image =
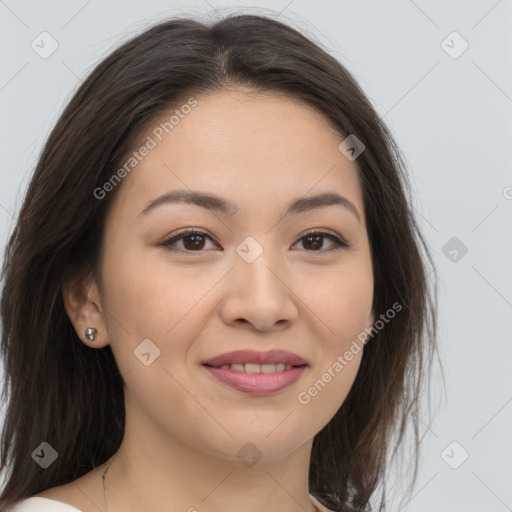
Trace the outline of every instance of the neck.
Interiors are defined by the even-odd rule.
[[[223,512],[227,510],[243,510],[249,512],[271,511],[290,512],[299,510],[307,512],[318,512],[309,497],[308,476],[312,439],[285,457],[273,460],[260,459],[252,465],[243,463],[239,460],[228,460],[212,454],[206,455],[188,446],[165,437],[167,443],[157,436],[146,436],[142,438],[134,431],[127,429],[121,447],[107,464],[102,476],[106,512],[129,512],[143,510],[150,512],[162,510],[196,512],[202,509],[207,509],[212,512]]]

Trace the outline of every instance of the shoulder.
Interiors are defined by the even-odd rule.
[[[34,496],[23,500],[12,507],[7,509],[6,512],[82,512],[81,510],[62,502],[51,499],[38,496]]]
[[[98,472],[94,470],[71,482],[44,490],[32,496],[21,501],[4,512],[97,512],[100,508],[97,504],[102,503],[103,497],[103,490],[100,483],[96,482],[95,476]]]
[[[311,494],[309,495],[312,502],[318,510],[320,512],[335,512],[327,508],[322,504]]]
[[[98,500],[97,489],[92,485],[93,481],[88,474],[66,484],[50,488],[42,491],[28,498],[24,499],[5,511],[6,512],[97,512],[98,508],[95,504]]]

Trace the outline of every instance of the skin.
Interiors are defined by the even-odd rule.
[[[213,512],[230,510],[316,511],[308,495],[308,473],[313,437],[328,423],[344,401],[358,372],[362,350],[305,406],[296,396],[307,389],[345,353],[363,330],[372,326],[373,275],[361,187],[355,162],[350,161],[337,149],[343,138],[320,113],[289,97],[237,88],[194,96],[199,103],[124,179],[106,220],[100,284],[92,279],[67,283],[63,290],[66,311],[83,343],[94,350],[110,344],[125,382],[126,432],[106,478],[109,512],[207,510]],[[273,395],[255,396],[231,389],[211,376],[202,366],[204,359],[242,348],[262,351],[279,348],[299,354],[310,364],[297,382]],[[71,483],[42,492],[42,496],[66,502],[86,512],[105,509],[101,477],[105,464]],[[165,192],[180,189],[213,193],[238,204],[239,212],[233,217],[182,203],[162,205],[144,216],[138,217],[147,203]],[[338,192],[356,205],[361,221],[347,208],[335,205],[285,217],[281,213],[290,200],[323,192]],[[189,239],[175,242],[175,252],[158,244],[187,226],[208,233],[195,252]],[[247,263],[235,250],[248,235],[254,238],[264,251],[253,263]],[[151,339],[161,354],[147,367],[133,353],[143,339]],[[303,233],[313,228],[343,237],[351,245],[336,252],[329,237],[308,242]],[[248,441],[256,446],[263,457],[251,468],[241,463],[236,454]],[[84,333],[88,326],[99,330],[93,343],[86,341]]]

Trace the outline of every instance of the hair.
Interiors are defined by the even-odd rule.
[[[436,269],[414,217],[405,162],[390,132],[348,70],[317,42],[289,25],[266,16],[237,13],[212,22],[176,17],[160,22],[120,45],[94,68],[67,104],[46,142],[24,197],[17,221],[7,242],[2,270],[1,321],[3,326],[1,344],[5,380],[2,397],[6,406],[1,441],[1,471],[8,471],[0,500],[0,510],[48,488],[71,482],[108,460],[118,450],[124,434],[125,416],[123,381],[109,344],[98,351],[82,344],[66,313],[62,295],[62,284],[73,278],[94,276],[99,283],[105,217],[120,185],[99,201],[93,192],[107,182],[150,125],[193,94],[220,91],[237,85],[263,93],[280,93],[316,109],[345,137],[354,133],[366,146],[355,162],[362,189],[374,276],[373,312],[378,319],[397,301],[403,308],[365,347],[359,370],[347,398],[328,424],[314,437],[309,470],[309,491],[325,506],[336,511],[371,510],[370,499],[384,479],[392,450],[403,444],[406,427],[413,422],[415,438],[411,488],[416,480],[419,450],[418,429],[420,398],[430,384],[429,372],[436,347],[437,280],[434,287],[427,279]],[[31,455],[42,442],[47,442],[58,452],[58,459],[43,471]],[[385,510],[386,500],[383,492],[379,510]]]

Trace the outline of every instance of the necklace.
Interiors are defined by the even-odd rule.
[[[104,496],[105,508],[105,512],[108,512],[108,504],[106,490],[106,486],[105,481],[106,475],[117,453],[112,457],[110,462],[105,470],[102,475],[103,491]]]

